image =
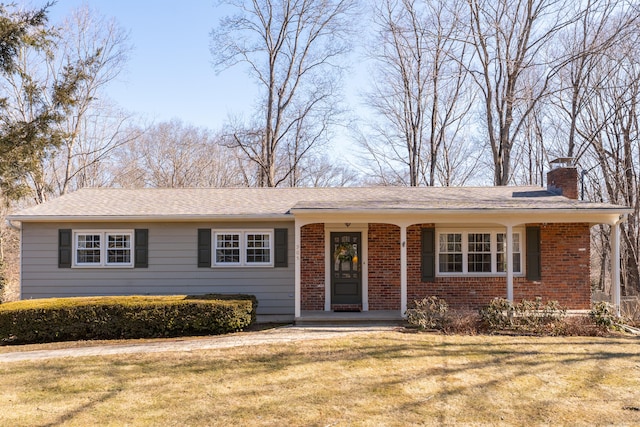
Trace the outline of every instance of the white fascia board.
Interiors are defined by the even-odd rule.
[[[91,222],[213,222],[228,222],[247,221],[264,222],[271,221],[294,222],[293,215],[283,214],[273,214],[271,215],[174,215],[160,216],[156,215],[144,216],[29,216],[16,215],[8,217],[9,220],[20,222]]]
[[[611,208],[594,208],[590,209],[574,208],[508,208],[489,208],[457,209],[353,209],[291,209],[291,214],[297,216],[324,214],[355,214],[400,215],[404,214],[409,215],[455,215],[488,214],[492,215],[501,214],[538,214],[551,213],[574,214],[578,213],[597,214],[619,214],[632,213],[634,209],[622,207],[613,207]]]

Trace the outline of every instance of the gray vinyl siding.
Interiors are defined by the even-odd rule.
[[[22,265],[21,278],[23,299],[56,297],[110,295],[152,295],[175,294],[234,293],[253,294],[258,298],[258,315],[294,315],[294,222],[246,223],[74,223],[55,224],[23,222],[22,227]],[[144,228],[149,229],[148,268],[58,268],[58,230],[62,228],[77,230],[110,230]],[[288,228],[288,268],[263,267],[225,267],[197,268],[197,232],[198,228],[227,229],[238,230]]]

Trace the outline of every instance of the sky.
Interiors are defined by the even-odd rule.
[[[85,4],[101,15],[113,19],[129,33],[129,39],[133,47],[126,69],[108,89],[108,95],[114,102],[127,111],[140,114],[147,120],[162,121],[177,118],[188,124],[216,129],[220,127],[229,114],[248,114],[256,91],[245,71],[240,69],[227,70],[217,75],[212,65],[212,58],[209,47],[211,31],[221,17],[227,14],[225,9],[214,6],[215,0],[184,0],[180,2],[161,0],[148,1],[132,0],[59,0],[50,10],[50,23],[59,22],[73,10]]]
[[[117,105],[129,112],[141,114],[144,119],[154,121],[163,121],[177,118],[188,124],[214,129],[219,129],[230,115],[249,117],[256,94],[256,87],[244,68],[236,67],[217,74],[212,65],[212,57],[210,51],[210,33],[221,17],[228,15],[231,10],[227,7],[216,6],[217,0],[183,0],[179,2],[163,0],[60,0],[50,8],[50,22],[59,22],[73,10],[83,5],[87,5],[102,16],[114,18],[129,34],[133,48],[126,68],[117,81],[111,84],[107,94]],[[44,0],[33,4],[44,5]]]

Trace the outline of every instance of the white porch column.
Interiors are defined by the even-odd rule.
[[[295,318],[301,317],[301,228],[302,226],[296,219],[295,224],[295,289],[294,293],[295,303]]]
[[[506,239],[505,243],[506,247],[507,269],[507,300],[513,302],[514,299],[513,282],[513,227],[510,223],[506,227]]]
[[[401,316],[405,315],[407,308],[407,225],[400,225],[400,241],[401,251],[400,255],[401,269],[400,279],[401,293]]]
[[[616,309],[617,315],[620,315],[621,294],[620,271],[621,267],[620,262],[620,221],[618,221],[613,226],[612,224],[610,234],[611,246],[611,279],[613,299],[613,303]]]

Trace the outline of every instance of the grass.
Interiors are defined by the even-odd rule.
[[[457,336],[393,332],[291,343],[188,352],[59,359],[0,364],[0,425],[27,426],[74,425],[262,425],[363,426],[427,424],[452,425],[466,424],[483,425],[640,425],[640,342],[637,338]]]

